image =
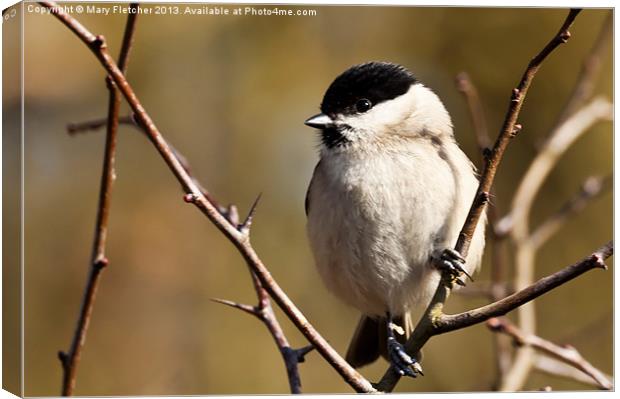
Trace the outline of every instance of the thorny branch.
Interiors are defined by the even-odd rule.
[[[586,203],[606,190],[610,179],[590,177],[582,186],[582,190],[551,217],[535,229],[533,233],[528,233],[527,216],[537,190],[531,187],[540,187],[549,169],[556,163],[559,156],[569,145],[565,144],[563,149],[558,150],[558,145],[549,145],[551,138],[561,133],[564,137],[571,136],[560,127],[569,126],[568,119],[574,118],[573,114],[590,96],[599,71],[603,53],[610,36],[611,17],[610,13],[589,53],[584,60],[574,88],[549,137],[538,158],[533,164],[546,165],[547,168],[536,168],[534,175],[536,182],[532,184],[530,171],[524,177],[515,197],[513,211],[498,222],[492,224],[490,234],[491,242],[497,245],[496,239],[506,237],[513,228],[513,220],[517,220],[517,238],[515,242],[515,262],[517,267],[516,284],[517,289],[524,287],[532,282],[535,252],[566,222],[568,218],[585,207]],[[522,348],[517,351],[516,361],[508,369],[498,366],[500,380],[498,385],[501,389],[511,391],[517,390],[525,380],[534,361],[533,351],[528,348]],[[519,308],[519,319],[524,328],[533,333],[535,328],[534,320],[535,316],[533,303]],[[459,80],[459,87],[469,102],[477,101],[475,89],[469,81],[461,82],[468,77],[462,76]],[[492,273],[495,275],[496,266],[495,251],[493,251]],[[585,132],[585,126],[581,129],[573,129],[577,136]],[[529,192],[528,201],[524,200],[523,192]],[[595,114],[584,111],[581,115]],[[495,339],[499,340],[502,336],[497,334]],[[594,111],[597,107],[586,107]],[[553,367],[545,371],[551,373]],[[494,219],[492,212],[489,219]],[[530,186],[529,190],[521,189]],[[512,214],[518,214],[517,219]],[[567,141],[574,141],[575,137]],[[555,142],[562,142],[557,138]],[[610,118],[611,112],[607,112]],[[494,284],[490,288],[498,286]]]
[[[552,51],[570,38],[569,29],[581,9],[571,9],[560,29],[540,52],[529,63],[517,87],[513,89],[509,106],[501,129],[492,150],[487,155],[484,170],[481,177],[481,181],[469,212],[454,249],[466,258],[471,240],[474,234],[477,224],[485,210],[488,202],[490,190],[499,164],[510,141],[523,128],[517,121],[528,90],[535,75],[543,62]],[[438,321],[452,316],[443,316],[443,306],[450,292],[450,283],[443,277],[427,309],[406,344],[407,353],[417,353],[430,337],[436,334],[434,325]],[[392,391],[401,377],[391,366],[386,372],[377,386],[383,391]]]
[[[58,355],[61,362],[63,371],[62,396],[72,396],[75,386],[77,369],[93,309],[102,270],[109,264],[105,253],[112,188],[115,177],[114,167],[121,97],[115,83],[108,77],[106,81],[110,93],[109,97],[108,114],[105,123],[107,127],[105,147],[95,232],[90,268],[79,315],[69,351],[67,352],[60,351]],[[125,73],[129,55],[133,40],[137,15],[137,13],[128,15],[118,63],[119,70]],[[130,6],[137,7],[137,3]]]
[[[582,104],[588,99],[597,76],[598,68],[609,32],[609,18],[584,62],[573,91],[563,111],[537,156],[522,179],[513,199],[511,212],[495,225],[497,233],[503,236],[509,233],[514,244],[515,288],[520,289],[533,282],[536,252],[548,237],[542,237],[534,233],[530,233],[529,216],[534,199],[547,176],[565,150],[598,119],[611,118],[611,106],[603,100],[592,101],[587,107]],[[515,359],[500,385],[500,390],[513,391],[520,389],[534,364],[534,351],[528,347],[517,348]],[[536,329],[536,318],[534,304],[529,304],[518,309],[519,326],[525,332],[534,334]],[[552,229],[540,230],[544,233],[554,234]],[[581,107],[580,112],[574,111]]]
[[[273,338],[282,356],[286,369],[291,393],[296,394],[301,393],[301,380],[298,365],[305,361],[305,355],[315,348],[311,345],[297,349],[292,349],[279,323],[276,318],[267,292],[263,287],[259,279],[251,272],[253,282],[258,299],[258,304],[254,306],[243,304],[221,299],[214,298],[213,301],[241,310],[256,317],[265,324]]]
[[[569,29],[581,9],[571,9],[562,26],[558,32],[544,48],[530,62],[523,75],[519,84],[512,92],[510,104],[502,127],[493,148],[488,155],[483,173],[481,177],[481,182],[469,213],[458,240],[455,248],[462,256],[466,257],[470,243],[479,220],[486,207],[490,190],[498,167],[506,148],[511,140],[523,127],[516,123],[527,93],[533,79],[543,62],[551,52],[561,44],[567,42],[570,37]]]
[[[604,260],[613,255],[613,242],[611,241],[590,255],[578,262],[539,280],[533,284],[499,301],[471,310],[453,315],[446,315],[436,308],[431,308],[429,317],[423,317],[416,327],[406,346],[408,352],[417,353],[431,337],[468,327],[485,321],[493,317],[501,316],[523,305],[561,285],[581,275],[586,272],[596,268],[607,269]],[[398,376],[390,368],[376,387],[384,391],[391,391],[398,381]]]
[[[65,12],[53,2],[40,2],[41,5],[49,9],[51,13],[71,30],[87,45],[110,75],[131,107],[139,124],[144,128],[149,138],[182,186],[186,194],[184,198],[187,202],[194,204],[229,240],[239,251],[254,274],[287,316],[325,359],[342,377],[350,385],[358,392],[375,392],[374,387],[363,376],[347,363],[315,329],[275,281],[250,244],[249,235],[232,225],[229,221],[205,195],[175,155],[138,99],[135,93],[123,74],[109,54],[103,35],[95,36],[76,20]]]
[[[500,211],[496,202],[490,201],[487,213],[490,227],[486,247],[491,254],[491,283],[484,293],[490,301],[497,301],[507,295],[506,284],[506,264],[505,247],[506,241],[496,233],[495,228],[498,221]],[[483,165],[491,143],[482,104],[476,87],[467,73],[461,71],[456,78],[456,86],[466,100],[473,128],[481,155],[480,159],[481,165]],[[511,355],[511,349],[510,342],[503,336],[498,334],[493,336],[496,375],[493,387],[499,386],[500,382],[510,365]],[[491,189],[490,197],[495,198],[495,190]]]
[[[562,361],[581,371],[592,379],[600,389],[604,389],[609,390],[613,388],[613,384],[605,375],[586,360],[574,347],[567,345],[559,346],[536,335],[525,333],[506,319],[502,318],[492,318],[487,321],[487,326],[493,331],[499,332],[510,336],[517,345],[522,346],[529,346],[539,351]]]
[[[305,355],[315,347],[311,345],[298,349],[292,349],[274,313],[268,293],[254,273],[250,270],[251,275],[258,301],[257,305],[253,306],[222,299],[212,298],[213,301],[239,309],[254,316],[264,323],[274,340],[279,350],[286,368],[291,393],[296,394],[302,393],[301,388],[301,381],[298,364],[305,361]],[[239,226],[239,231],[245,231],[249,234],[254,214],[260,198],[260,194],[253,204],[245,220],[240,224],[237,217],[233,216],[228,220],[233,224]]]

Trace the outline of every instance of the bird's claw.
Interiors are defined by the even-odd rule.
[[[469,273],[464,269],[465,263],[465,259],[461,256],[459,252],[451,248],[446,248],[442,253],[438,262],[438,266],[440,270],[446,272],[451,276],[453,281],[458,285],[465,286],[465,282],[459,278],[464,275],[471,281],[473,282],[473,279]]]
[[[408,376],[413,378],[417,378],[417,374],[424,375],[421,367],[417,360],[408,355],[405,350],[403,345],[397,341],[394,337],[388,337],[388,354],[390,359],[391,367],[401,376]]]

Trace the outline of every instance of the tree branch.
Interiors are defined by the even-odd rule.
[[[601,389],[609,390],[613,389],[613,385],[609,379],[599,370],[587,361],[574,347],[567,345],[559,346],[536,335],[525,333],[506,319],[502,318],[492,318],[487,321],[487,326],[493,331],[509,335],[518,346],[530,346],[538,351],[553,357],[562,361],[581,371],[590,377],[597,385]]]
[[[496,226],[500,213],[497,203],[491,202],[487,211],[490,228],[488,231],[487,250],[491,252],[491,284],[487,289],[485,295],[490,301],[496,301],[507,295],[505,280],[506,274],[505,237],[496,234]],[[488,155],[491,143],[482,104],[476,87],[466,72],[462,72],[457,75],[456,80],[457,89],[462,93],[468,107],[471,121],[480,152],[480,166],[484,165],[485,159]],[[494,335],[496,375],[493,387],[498,386],[504,375],[510,366],[511,354],[510,342],[503,335]],[[491,188],[491,197],[495,197],[495,190]]]
[[[580,11],[579,9],[571,9],[562,26],[558,32],[544,48],[529,63],[517,87],[512,92],[510,103],[504,122],[493,148],[488,156],[484,171],[481,177],[481,181],[468,216],[459,236],[455,249],[465,258],[468,252],[469,245],[479,220],[486,207],[488,197],[498,166],[511,139],[521,130],[522,126],[516,123],[529,88],[533,79],[543,62],[551,52],[561,44],[566,43],[570,36],[569,28]]]
[[[63,369],[62,396],[72,396],[75,386],[77,368],[85,341],[88,328],[93,309],[101,271],[109,264],[105,253],[112,188],[116,173],[114,168],[120,105],[121,98],[113,81],[108,76],[106,80],[109,91],[108,115],[106,121],[107,130],[101,181],[94,240],[89,273],[76,326],[69,351],[66,353],[61,350],[58,354]],[[137,14],[129,14],[126,24],[120,52],[118,64],[121,71],[125,72],[134,36]],[[136,3],[131,7],[138,7]]]
[[[556,126],[562,123],[568,118],[591,96],[602,64],[603,54],[612,35],[613,19],[613,11],[609,11],[608,15],[593,46],[583,62],[575,85],[558,119]]]
[[[66,13],[53,2],[42,1],[41,5],[49,9],[52,14],[70,29],[87,45],[110,75],[126,99],[133,111],[138,122],[145,130],[147,135],[183,188],[186,202],[194,204],[229,240],[238,250],[250,268],[270,295],[287,316],[325,359],[341,376],[344,380],[358,392],[375,392],[374,387],[339,355],[309,322],[276,282],[254,250],[249,241],[249,236],[240,231],[208,200],[177,158],[142,105],[132,88],[108,52],[103,35],[95,36],[76,20]]]
[[[513,89],[509,106],[500,132],[492,149],[486,158],[485,168],[481,177],[481,181],[469,212],[454,249],[466,258],[471,240],[474,234],[477,224],[486,208],[489,198],[489,194],[498,166],[511,139],[523,128],[516,123],[528,90],[535,75],[546,58],[553,50],[570,38],[570,34],[568,30],[581,10],[577,9],[571,9],[560,29],[540,52],[529,63],[517,87]],[[426,342],[433,335],[434,325],[441,316],[444,304],[450,292],[451,280],[444,275],[427,309],[407,342],[406,347],[408,353],[417,353]],[[399,374],[390,366],[377,386],[383,391],[392,391],[400,378]]]
[[[250,270],[251,275],[258,301],[257,306],[252,306],[221,299],[212,299],[216,302],[224,304],[243,311],[254,316],[264,323],[274,340],[283,359],[286,368],[291,394],[301,394],[301,380],[298,365],[305,360],[304,358],[307,353],[315,347],[311,345],[298,349],[292,349],[274,313],[268,294],[255,274]],[[241,225],[241,229],[247,229],[248,235],[251,224],[251,220],[259,200],[260,195],[252,205],[245,222]]]
[[[523,305],[592,269],[598,268],[607,269],[604,260],[613,255],[613,242],[611,241],[590,255],[578,262],[540,280],[524,289],[496,302],[468,311],[453,315],[445,315],[435,309],[431,310],[431,317],[422,319],[414,331],[406,346],[407,351],[411,353],[417,353],[431,337],[472,326],[488,320],[493,317],[501,316]],[[389,369],[377,386],[381,391],[391,391],[398,381],[398,376]]]
[[[480,150],[481,160],[481,165],[484,163],[484,155],[486,151],[490,150],[491,140],[489,136],[486,120],[483,109],[477,89],[466,72],[460,72],[456,78],[456,85],[457,89],[463,96],[468,107],[469,114],[475,135],[478,146]]]
[[[544,373],[565,378],[570,379],[599,388],[599,384],[588,375],[566,363],[555,359],[555,358],[538,353],[534,360],[534,368]],[[608,381],[612,380],[611,376],[603,375]]]
[[[107,125],[108,119],[106,118],[102,118],[78,123],[71,123],[67,125],[67,130],[70,135],[74,135],[79,133],[83,133],[89,131],[101,129]],[[119,124],[129,125],[136,126],[135,122],[131,116],[120,116],[118,119]]]
[[[453,315],[442,315],[435,320],[435,329],[437,334],[441,334],[470,326],[487,320],[492,317],[502,316],[512,310],[577,277],[586,272],[595,268],[608,269],[603,261],[613,254],[613,242],[610,241],[586,258],[553,274],[539,280],[535,283],[501,300],[491,304],[465,312]]]
[[[498,229],[504,229],[509,232],[515,246],[515,289],[521,289],[533,282],[537,245],[531,238],[529,222],[530,213],[536,197],[550,173],[557,164],[560,158],[575,141],[589,130],[592,125],[600,120],[612,118],[612,105],[607,101],[601,98],[596,98],[568,118],[553,131],[529,167],[518,187],[512,202],[512,211],[498,223]],[[502,384],[502,390],[509,391],[515,391],[522,385],[533,364],[533,350],[527,346],[518,350],[513,364]],[[534,334],[536,329],[535,309],[532,303],[519,309],[519,326],[527,333]]]

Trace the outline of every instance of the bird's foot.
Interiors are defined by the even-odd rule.
[[[471,276],[465,269],[465,259],[455,250],[451,248],[445,248],[436,264],[439,270],[446,274],[450,277],[450,281],[459,285],[465,286],[465,282],[461,278],[464,274],[470,281],[474,282]]]
[[[394,336],[388,337],[387,348],[391,366],[400,376],[408,376],[416,378],[418,374],[423,375],[422,368],[417,360],[407,354],[403,345],[397,341]]]

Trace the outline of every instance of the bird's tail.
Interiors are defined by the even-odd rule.
[[[387,320],[385,317],[373,318],[362,315],[353,336],[346,355],[347,362],[356,368],[372,363],[381,356],[388,359],[387,348]],[[393,318],[393,323],[403,328],[404,334],[395,334],[399,342],[405,343],[414,327],[411,316],[408,312],[405,316]]]

